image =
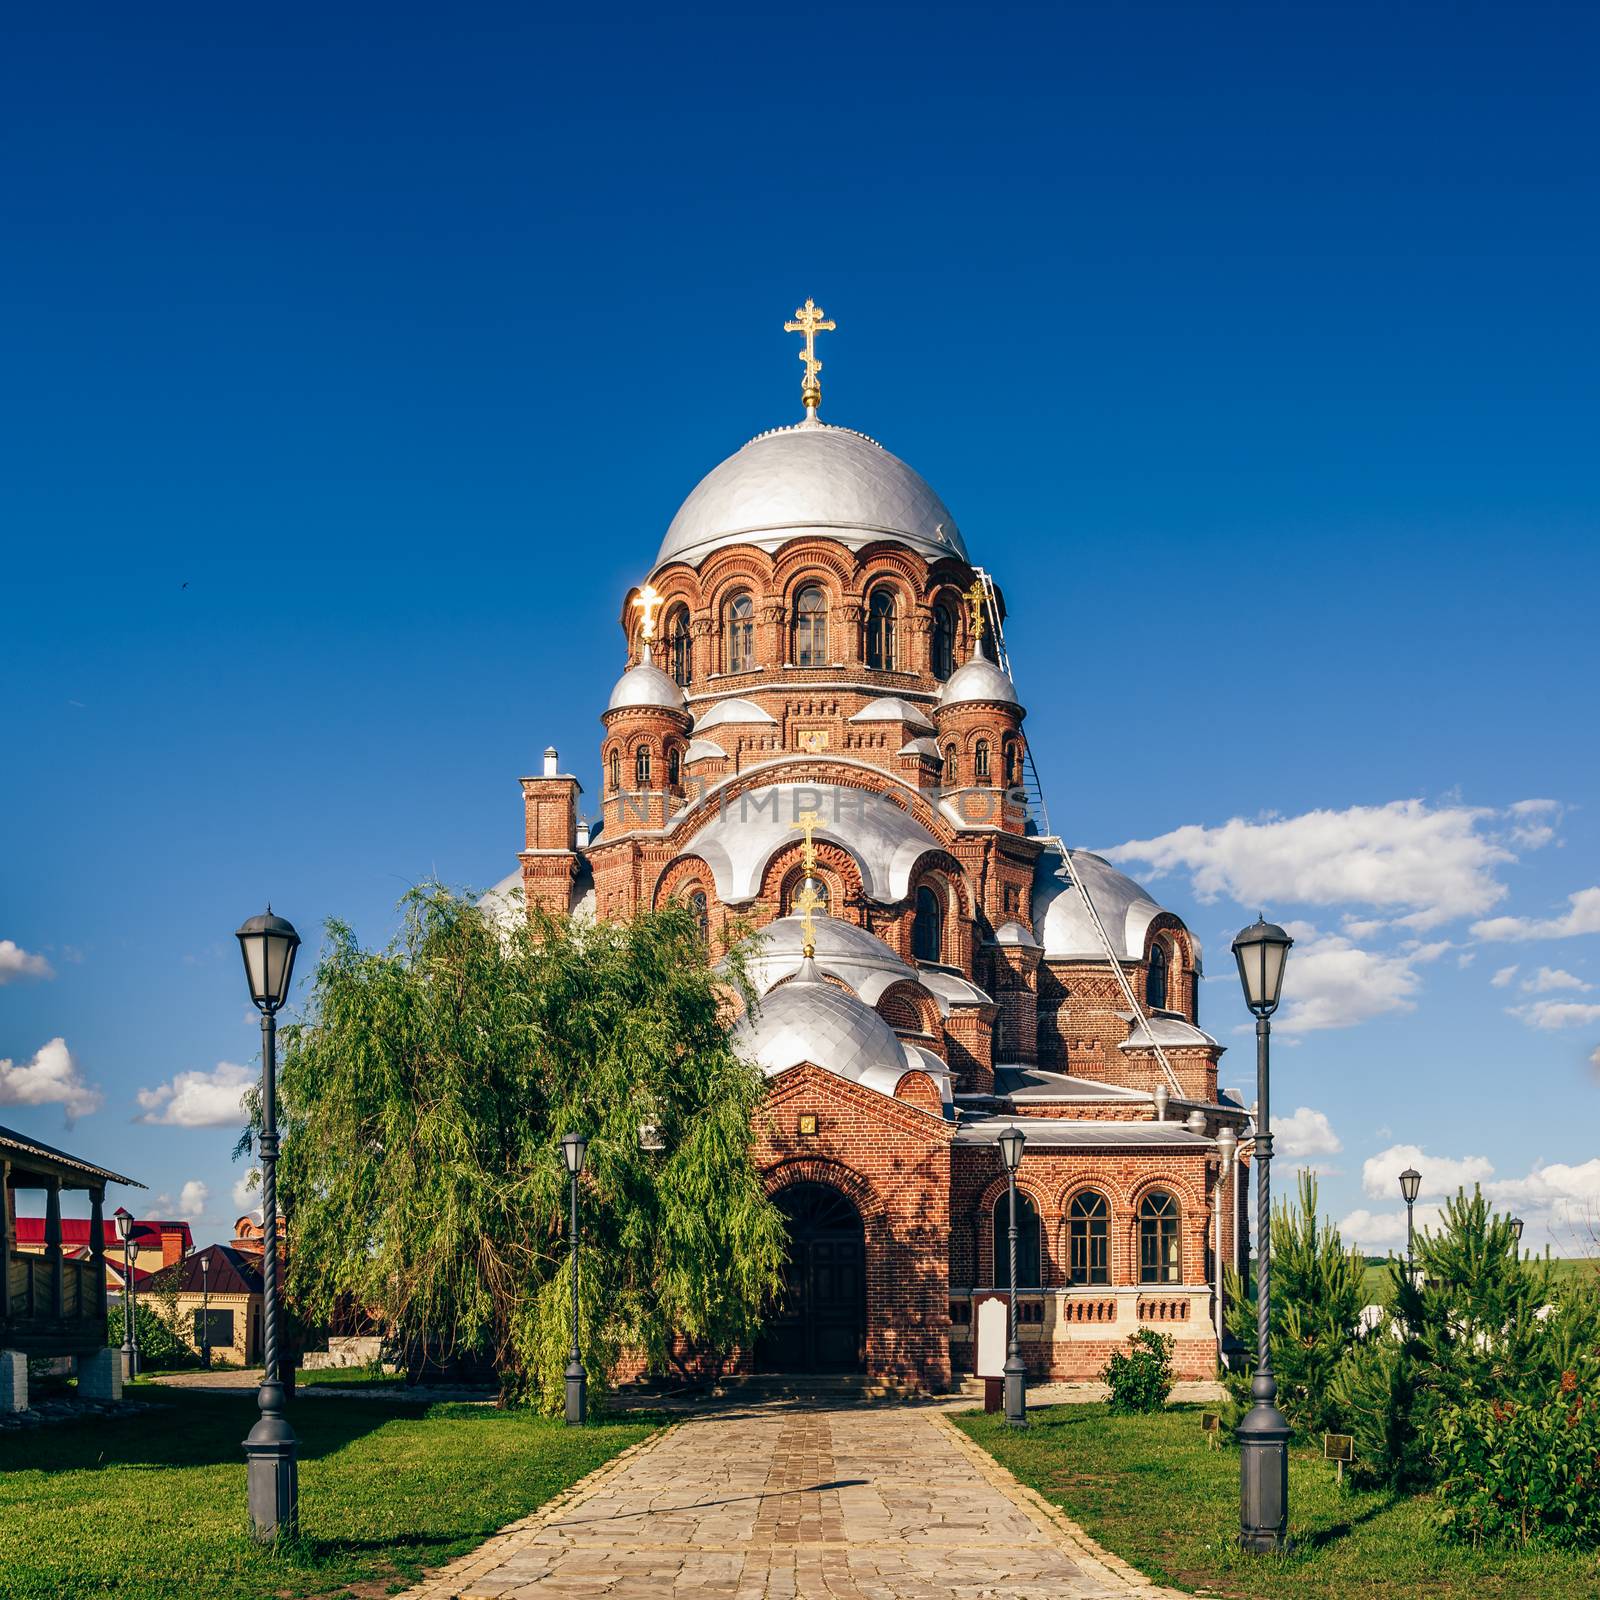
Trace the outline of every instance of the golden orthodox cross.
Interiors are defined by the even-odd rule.
[[[632,602],[633,607],[642,611],[641,628],[641,639],[647,643],[655,639],[655,612],[663,603],[663,597],[647,582],[641,589]]]
[[[821,820],[820,816],[815,810],[808,810],[797,814],[796,820],[793,826],[803,832],[805,840],[802,853],[802,861],[809,875],[814,869],[816,862],[816,854],[813,833]]]
[[[804,333],[805,345],[798,357],[807,367],[802,389],[803,404],[809,413],[814,413],[819,405],[821,392],[819,379],[822,363],[814,354],[814,339],[817,332],[836,330],[836,322],[825,319],[825,313],[808,297],[803,307],[797,309],[792,320],[785,323],[785,331]]]
[[[964,595],[970,609],[971,632],[975,647],[983,637],[987,623],[984,588],[981,580],[975,579],[971,587]]]
[[[803,941],[803,955],[807,958],[813,957],[815,952],[815,932],[813,916],[816,909],[826,902],[812,882],[808,879],[793,902],[802,915]]]

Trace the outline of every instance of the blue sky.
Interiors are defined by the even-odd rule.
[[[1600,819],[1596,813],[1600,115],[1591,85],[1600,19],[1590,7],[728,7],[690,11],[388,6],[239,11],[95,7],[14,19],[0,75],[0,501],[8,671],[0,760],[0,1118],[134,1174],[213,1238],[237,1215],[230,1085],[257,1045],[231,931],[269,897],[309,935],[334,914],[381,941],[403,888],[425,875],[482,887],[508,872],[520,839],[518,779],[548,742],[592,781],[603,697],[622,662],[618,607],[692,483],[753,433],[795,417],[798,362],[780,323],[810,293],[840,322],[825,353],[826,417],[871,432],[930,478],[1009,597],[1008,639],[1055,825],[1076,842],[1112,849],[1208,941],[1205,1022],[1232,1046],[1223,1082],[1247,1083],[1249,1047],[1225,944],[1258,905],[1297,926],[1274,1093],[1299,1159],[1325,1167],[1324,1203],[1376,1246],[1396,1237],[1391,1175],[1412,1145],[1430,1182],[1483,1177],[1545,1237],[1600,1208]]]

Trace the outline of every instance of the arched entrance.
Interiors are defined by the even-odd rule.
[[[857,1372],[863,1369],[865,1322],[865,1251],[862,1218],[849,1197],[824,1183],[802,1182],[788,1186],[773,1197],[788,1226],[789,1254],[781,1298],[763,1333],[757,1352],[758,1366],[767,1371],[819,1373]]]

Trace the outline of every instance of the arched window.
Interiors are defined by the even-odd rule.
[[[689,687],[692,677],[692,644],[689,626],[689,615],[686,607],[679,606],[674,608],[667,620],[666,632],[671,676],[680,686]]]
[[[1021,748],[1017,740],[1008,740],[1004,747],[1005,784],[1009,788],[1018,787],[1021,782]]]
[[[681,782],[682,753],[679,747],[673,745],[668,754],[668,770],[669,784],[673,787],[679,786]]]
[[[1040,1220],[1034,1204],[1023,1190],[1017,1191],[1017,1268],[1019,1289],[1038,1288],[1041,1284],[1041,1239]],[[1010,1288],[1010,1207],[1009,1190],[1005,1190],[996,1199],[993,1210],[993,1285],[999,1288]]]
[[[990,776],[990,745],[988,741],[980,739],[974,747],[974,772],[975,782],[987,783]]]
[[[797,900],[808,882],[818,897],[817,902],[813,909],[815,915],[830,915],[830,893],[827,883],[819,877],[813,876],[809,878],[799,877],[792,880],[786,897],[785,914],[800,914],[795,910]]]
[[[1177,1283],[1181,1282],[1181,1259],[1179,1229],[1180,1214],[1177,1200],[1167,1191],[1151,1190],[1141,1201],[1139,1213],[1140,1283]]]
[[[820,586],[812,584],[801,589],[795,600],[793,662],[799,667],[817,667],[827,664],[827,598]]]
[[[649,787],[651,780],[651,753],[648,746],[640,745],[636,751],[636,765],[635,780],[637,788],[644,789]]]
[[[621,788],[621,755],[619,750],[613,749],[610,755],[609,764],[609,787],[614,792]]]
[[[952,743],[946,746],[944,758],[943,775],[943,782],[946,787],[954,787],[958,779],[958,758],[956,745]]]
[[[1070,1281],[1074,1284],[1105,1284],[1110,1282],[1108,1244],[1109,1204],[1105,1196],[1097,1191],[1085,1190],[1074,1196],[1069,1207]]]
[[[1168,1008],[1168,959],[1164,945],[1158,941],[1152,945],[1149,961],[1146,986],[1146,1006],[1151,1011]]]
[[[690,894],[688,903],[697,925],[702,943],[709,943],[709,916],[708,899],[704,890],[696,889]]]
[[[752,670],[755,666],[753,633],[754,607],[751,594],[741,591],[730,598],[725,607],[725,670],[731,674]]]
[[[931,668],[934,676],[941,681],[950,678],[954,669],[957,622],[954,608],[947,599],[941,599],[933,606],[933,623],[931,635]]]
[[[894,592],[885,586],[872,591],[869,601],[866,646],[867,665],[873,669],[891,671],[896,668],[895,637],[896,608]]]
[[[912,941],[914,958],[922,961],[939,962],[942,958],[942,931],[943,915],[938,892],[931,886],[924,884],[917,889]]]

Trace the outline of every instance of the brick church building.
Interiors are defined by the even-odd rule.
[[[1218,1089],[1219,1044],[1199,1026],[1201,950],[1193,933],[1110,863],[1047,833],[1028,751],[1024,701],[1006,666],[1004,598],[935,491],[915,470],[865,434],[821,422],[813,333],[830,327],[808,301],[790,330],[805,333],[804,420],[755,437],[703,477],[671,519],[644,586],[623,598],[621,623],[627,663],[602,712],[600,820],[580,821],[578,783],[547,750],[542,774],[522,779],[527,837],[513,885],[533,904],[610,919],[676,899],[694,909],[715,952],[737,922],[760,929],[750,969],[762,1001],[738,1023],[737,1044],[770,1079],[758,1156],[792,1234],[786,1298],[754,1360],[772,1370],[861,1371],[940,1389],[973,1366],[974,1296],[1008,1284],[1007,1181],[996,1138],[1020,1125],[1018,1301],[1023,1356],[1034,1375],[1097,1377],[1110,1350],[1145,1325],[1174,1335],[1180,1373],[1209,1376],[1216,1362],[1217,1238],[1228,1260],[1242,1247],[1243,1172],[1220,1184],[1219,1132],[1245,1136],[1246,1110]]]

